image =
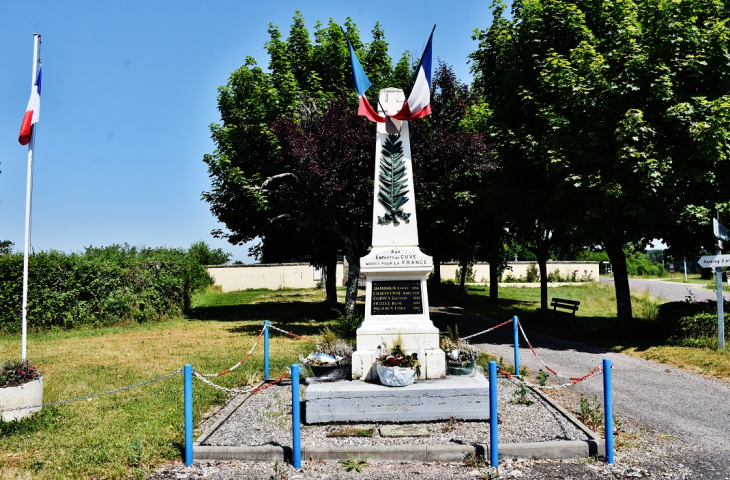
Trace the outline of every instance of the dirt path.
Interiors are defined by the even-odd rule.
[[[607,352],[582,344],[560,340],[527,331],[527,335],[538,354],[547,364],[559,373],[571,376],[582,376],[598,365],[605,356],[614,363],[613,372],[614,411],[651,426],[659,431],[677,438],[690,445],[696,445],[702,450],[704,459],[730,472],[730,387],[726,384],[684,371],[669,368],[665,365],[620,354]],[[458,322],[460,335],[465,336],[497,324],[453,307],[434,307],[431,317],[439,328]],[[493,355],[504,358],[506,363],[513,364],[512,327],[509,325],[475,338],[471,342]],[[596,394],[602,405],[603,390],[601,378],[593,378],[571,388],[591,398]],[[544,367],[521,340],[520,347],[520,364],[526,366],[533,374]]]

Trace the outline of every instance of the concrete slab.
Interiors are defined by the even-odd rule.
[[[482,374],[471,377],[448,377],[444,379],[422,380],[405,387],[388,387],[378,384],[355,381],[308,385],[305,396],[305,422],[311,424],[315,423],[346,422],[356,423],[367,422],[409,423],[424,421],[447,420],[453,417],[463,420],[489,420],[489,404],[488,381]]]
[[[403,437],[429,437],[430,433],[426,425],[417,424],[419,425],[384,425],[379,428],[381,437],[392,437],[396,438]]]

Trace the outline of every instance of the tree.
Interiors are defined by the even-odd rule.
[[[306,226],[306,230],[320,239],[326,251],[335,252],[342,247],[349,265],[346,309],[351,312],[355,306],[359,273],[359,259],[367,253],[371,235],[373,181],[372,177],[375,130],[374,124],[359,117],[349,100],[333,101],[323,114],[312,119],[306,128],[290,119],[282,118],[274,124],[273,129],[279,140],[282,156],[291,174],[282,179],[277,196],[281,202],[280,208],[298,222]]]
[[[504,3],[495,4],[493,25],[476,36],[481,45],[472,55],[476,87],[488,104],[489,133],[496,139],[497,159],[520,166],[527,175],[538,175],[549,188],[540,190],[539,199],[562,216],[548,215],[542,218],[555,219],[575,228],[574,233],[584,244],[602,244],[613,265],[619,323],[627,323],[632,316],[624,246],[631,243],[643,248],[653,237],[682,238],[676,226],[706,223],[726,184],[712,184],[717,167],[724,168],[728,150],[726,113],[730,88],[728,5],[718,0],[631,0],[623,1],[515,0],[508,19]]]
[[[360,248],[360,225],[337,223],[338,235],[331,235],[334,221],[326,215],[309,216],[314,210],[313,204],[292,205],[292,198],[305,198],[314,202],[321,200],[309,176],[295,160],[297,152],[282,150],[282,139],[286,138],[287,145],[307,150],[299,144],[314,141],[310,133],[323,128],[323,120],[334,100],[348,99],[353,111],[357,101],[352,83],[348,49],[339,25],[331,20],[326,24],[316,23],[312,42],[300,12],[296,12],[288,37],[284,39],[278,28],[270,24],[266,48],[269,58],[269,71],[263,71],[252,57],[247,57],[245,64],[231,75],[227,85],[219,88],[218,106],[222,123],[210,126],[216,150],[204,157],[211,180],[211,188],[202,198],[210,204],[212,213],[226,226],[212,233],[237,245],[257,239],[261,242],[252,251],[260,259],[275,260],[299,258],[326,268],[327,279],[334,280],[337,255],[343,253],[350,257],[350,266],[359,266],[359,260],[354,257]],[[387,85],[389,74],[404,76],[401,62],[392,70],[383,31],[379,24],[374,25],[372,43],[363,44],[355,24],[348,18],[343,26],[360,58],[374,70],[371,77],[376,85]],[[332,213],[335,208],[345,208],[361,193],[345,188],[333,188],[326,192],[342,196],[329,199],[324,212]],[[324,131],[330,144],[311,146],[317,152],[325,151],[332,157],[337,149],[348,150],[347,135],[333,136]],[[348,297],[352,306],[357,290],[357,277],[351,277]],[[331,280],[327,285],[329,303],[336,302],[335,284]],[[332,172],[332,178],[350,180],[340,173]],[[278,120],[281,129],[277,135],[272,127]],[[322,162],[335,162],[335,158],[321,158]],[[345,118],[340,110],[331,114]],[[367,122],[362,119],[359,125],[366,129]],[[374,133],[370,139],[370,150],[373,145]],[[365,178],[372,182],[370,171]],[[305,205],[309,213],[303,215]]]
[[[4,241],[0,241],[0,255],[7,255],[12,253],[14,245],[14,242],[7,240],[2,240]]]
[[[475,100],[468,87],[457,79],[451,66],[439,61],[433,79],[432,115],[422,121],[410,122],[414,170],[414,180],[418,196],[417,204],[419,219],[421,247],[433,255],[437,282],[440,281],[439,261],[455,259],[460,261],[462,274],[461,285],[463,290],[467,264],[473,261],[476,249],[483,234],[483,213],[486,207],[477,200],[477,192],[483,187],[495,166],[490,159],[490,148],[486,143],[482,133],[467,130],[461,125],[469,107]]]

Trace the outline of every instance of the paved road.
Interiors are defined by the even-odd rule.
[[[551,367],[559,373],[570,376],[582,376],[601,363],[602,358],[608,357],[614,364],[613,371],[614,414],[629,416],[701,449],[703,453],[695,460],[703,465],[711,464],[712,473],[702,478],[727,478],[730,472],[730,387],[726,384],[684,371],[669,368],[665,365],[620,354],[608,352],[578,343],[560,340],[528,331],[527,335],[538,354]],[[462,337],[498,324],[454,307],[433,307],[431,315],[437,327],[442,330],[448,325],[458,324]],[[473,343],[496,356],[504,358],[506,363],[513,363],[512,326],[508,325],[497,330],[474,338]],[[603,392],[601,377],[595,377],[572,387],[590,398],[597,395],[601,404]],[[544,367],[521,339],[520,348],[520,364],[535,372]]]
[[[652,296],[664,298],[669,301],[685,301],[688,297],[692,298],[696,301],[702,301],[709,300],[716,301],[717,297],[716,292],[704,288],[700,285],[694,284],[688,284],[656,279],[649,280],[639,279],[630,279],[629,281],[631,290],[644,291],[648,289]],[[613,277],[600,277],[600,282],[613,284]],[[730,300],[730,292],[724,292],[724,296],[725,300]]]

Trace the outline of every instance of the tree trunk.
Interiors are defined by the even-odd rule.
[[[325,280],[326,298],[327,306],[330,308],[337,308],[337,290],[336,290],[338,282],[337,273],[337,255],[335,251],[327,260],[327,263],[325,267]]]
[[[346,257],[348,265],[347,282],[347,289],[345,302],[346,314],[348,319],[355,313],[356,303],[358,294],[358,290],[360,271],[360,257],[359,252],[353,245],[346,245]]]
[[[433,274],[432,283],[435,285],[440,285],[441,283],[441,275],[440,260],[435,254],[433,258],[434,270]]]
[[[547,269],[548,251],[541,251],[547,249],[539,249],[537,255],[540,278],[540,288],[541,310],[544,314],[548,309],[548,278]]]
[[[490,276],[489,285],[490,289],[489,294],[490,301],[497,302],[498,300],[499,276],[498,261],[494,261],[490,258],[489,263]]]
[[[617,323],[622,326],[629,324],[633,318],[629,285],[626,259],[621,242],[613,240],[605,243],[605,247],[613,268],[615,290],[617,302]]]
[[[461,260],[460,263],[461,272],[460,273],[460,290],[465,293],[466,293],[466,287],[465,285],[466,281],[466,277],[468,265],[468,261],[466,260]]]

